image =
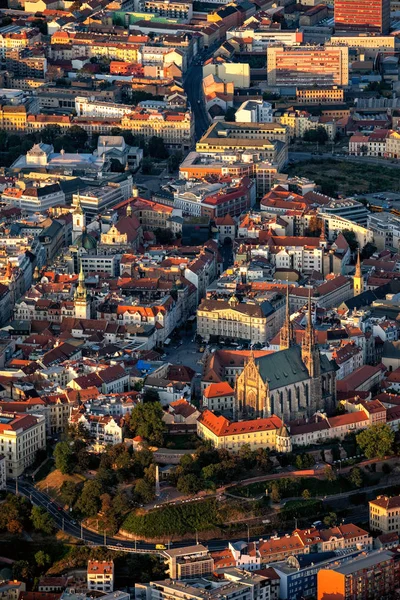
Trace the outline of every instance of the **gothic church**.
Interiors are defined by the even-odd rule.
[[[274,414],[286,421],[311,417],[318,410],[330,413],[336,408],[336,364],[320,353],[316,344],[311,312],[311,297],[309,297],[307,326],[301,346],[295,343],[293,327],[290,320],[289,295],[287,291],[286,312],[285,322],[280,335],[280,351],[256,358],[251,355],[242,372],[237,378],[235,385],[236,398],[234,415],[236,419],[264,417],[268,417]]]

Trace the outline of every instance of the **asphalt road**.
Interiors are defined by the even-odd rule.
[[[195,119],[195,136],[197,142],[210,125],[207,115],[203,99],[202,84],[202,66],[192,65],[188,70],[185,77],[184,88],[191,106]]]
[[[58,505],[46,494],[37,490],[32,484],[24,481],[18,481],[18,493],[28,498],[35,506],[39,506],[43,508],[50,514],[54,521],[57,528],[78,539],[82,539],[86,544],[114,546],[118,546],[122,552],[125,549],[132,551],[136,549],[140,551],[155,550],[155,543],[152,544],[140,541],[128,541],[120,538],[108,537],[95,533],[87,529],[73,519],[68,512]],[[233,540],[212,540],[206,542],[210,550],[218,550],[226,548],[229,541],[239,541],[244,538],[237,538]],[[183,541],[169,543],[170,547],[178,548],[196,544],[196,540],[187,540]],[[7,491],[15,493],[15,485],[7,484]],[[259,538],[256,536],[249,539],[254,541]]]

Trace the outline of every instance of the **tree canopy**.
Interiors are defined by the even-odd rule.
[[[395,436],[394,431],[386,424],[377,424],[369,427],[357,435],[356,439],[358,445],[368,459],[377,458],[383,458],[392,453]]]

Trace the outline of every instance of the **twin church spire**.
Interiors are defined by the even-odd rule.
[[[320,376],[320,357],[318,348],[315,342],[315,333],[312,320],[311,289],[310,288],[308,299],[307,324],[302,343],[301,350],[302,359],[308,370],[310,377],[314,378]],[[285,321],[280,333],[280,349],[285,350],[290,348],[296,344],[293,325],[290,319],[289,286],[287,286],[286,301],[286,312]]]

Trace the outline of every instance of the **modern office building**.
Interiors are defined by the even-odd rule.
[[[334,11],[335,31],[346,30],[355,30],[388,33],[390,25],[390,0],[335,0]]]

